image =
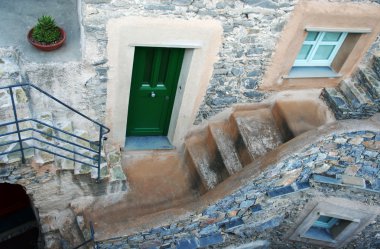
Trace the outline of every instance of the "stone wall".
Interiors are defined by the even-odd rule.
[[[73,170],[63,170],[54,164],[47,164],[41,165],[28,161],[26,165],[22,165],[19,163],[10,163],[4,164],[0,163],[0,183],[18,184],[24,187],[32,202],[36,210],[41,226],[40,228],[45,242],[45,248],[71,248],[83,242],[84,238],[82,232],[79,228],[78,219],[80,219],[83,208],[88,206],[98,199],[106,198],[108,203],[119,200],[126,192],[126,185],[125,181],[115,181],[115,179],[108,181],[102,181],[97,183],[86,174],[74,174]]]
[[[13,153],[0,156],[0,183],[18,184],[24,187],[34,206],[41,222],[41,229],[44,239],[46,248],[71,248],[83,242],[83,235],[77,224],[78,209],[82,210],[85,206],[90,205],[97,198],[106,198],[110,200],[122,196],[126,193],[127,185],[125,176],[121,169],[121,153],[115,148],[108,147],[106,155],[107,163],[104,157],[101,166],[101,175],[102,181],[96,182],[93,178],[97,178],[97,171],[85,165],[78,163],[34,149],[24,149],[26,164],[21,164],[21,153]],[[98,132],[78,115],[76,117],[66,109],[49,98],[32,88],[24,87],[16,87],[12,90],[18,117],[20,119],[34,118],[38,120],[57,127],[65,131],[91,140],[90,132],[96,133],[94,140],[98,136]],[[29,67],[30,73],[23,72],[21,68],[18,53],[0,49],[0,87],[15,84],[22,83],[26,76],[42,79],[39,85],[43,88],[54,88],[51,94],[62,97],[66,103],[75,103],[77,99],[73,96],[64,92],[58,87],[53,86],[67,75],[56,71],[54,67],[42,68],[37,66]],[[82,153],[84,152],[51,136],[59,137],[84,146],[89,146],[78,138],[73,139],[51,128],[35,122],[27,121],[20,124],[20,129],[33,128],[51,135],[47,136],[34,131],[21,132],[21,139],[35,138]],[[0,89],[0,124],[14,121],[10,89]],[[36,141],[30,140],[23,142],[24,147],[38,146],[68,157],[84,161],[72,153],[52,147]],[[0,146],[0,153],[12,151],[20,148],[18,143]],[[0,137],[0,144],[18,140],[17,133]],[[0,126],[0,134],[3,134],[16,131],[16,125]],[[80,70],[76,71],[80,75]],[[69,77],[66,81],[70,81]]]
[[[380,132],[362,130],[353,132],[337,133],[324,137],[293,155],[289,155],[286,159],[271,166],[252,181],[240,187],[238,191],[220,200],[201,211],[192,213],[185,219],[123,238],[99,242],[100,248],[194,248],[210,246],[214,248],[224,248],[229,245],[233,248],[260,248],[318,248],[311,245],[287,240],[288,233],[295,229],[296,222],[307,204],[314,201],[318,198],[325,199],[332,197],[336,197],[360,202],[370,206],[378,206],[380,202],[378,196],[380,192]],[[343,248],[376,248],[380,246],[379,242],[380,216],[358,234]]]
[[[267,0],[263,1],[247,0],[236,1],[230,0],[148,0],[142,1],[112,0],[80,0],[79,6],[83,28],[82,39],[82,60],[63,63],[46,63],[42,64],[26,60],[19,51],[15,52],[11,49],[5,49],[13,51],[14,63],[20,68],[15,71],[19,80],[26,80],[36,84],[71,105],[100,122],[104,122],[105,116],[108,75],[109,71],[107,49],[108,36],[106,26],[109,20],[126,16],[136,16],[165,17],[183,19],[214,19],[220,21],[223,27],[223,44],[218,54],[219,58],[218,62],[214,64],[213,76],[209,84],[206,96],[199,110],[195,124],[217,113],[235,103],[260,102],[271,93],[257,90],[268,67],[271,63],[271,58],[284,26],[291,15],[297,1],[277,1]],[[372,57],[369,55],[380,48],[380,37],[372,46],[362,63],[366,63]],[[374,0],[362,0],[355,3],[379,3]],[[0,51],[0,55],[6,53]]]
[[[217,0],[213,1],[199,0],[156,0],[152,1],[100,0],[84,0],[81,7],[83,17],[82,22],[84,29],[84,58],[93,65],[98,76],[93,83],[103,86],[97,82],[107,82],[107,56],[106,45],[108,40],[106,26],[108,20],[125,16],[135,16],[166,17],[184,19],[194,18],[199,19],[212,19],[219,20],[223,27],[223,43],[219,53],[219,61],[214,64],[213,76],[210,82],[206,96],[200,109],[195,123],[199,123],[202,119],[206,119],[214,114],[235,103],[254,102],[260,102],[270,93],[257,90],[264,74],[271,61],[271,57],[284,26],[298,1],[277,1],[267,0],[263,1],[249,0],[234,1],[230,0]],[[372,47],[369,53],[377,50],[380,44],[378,40]],[[377,3],[377,1],[364,1],[358,2]],[[364,61],[368,61],[368,55]]]

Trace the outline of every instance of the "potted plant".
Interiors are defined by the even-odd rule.
[[[28,39],[31,44],[37,48],[44,51],[49,51],[54,50],[62,46],[66,38],[66,34],[64,30],[56,25],[55,21],[53,17],[47,15],[43,15],[38,19],[38,23],[29,31],[28,35]]]

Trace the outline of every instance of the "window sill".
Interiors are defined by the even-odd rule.
[[[306,78],[338,78],[342,76],[334,71],[332,68],[328,67],[303,67],[295,66],[297,67],[292,67],[288,75],[284,75],[283,78],[285,79]]]

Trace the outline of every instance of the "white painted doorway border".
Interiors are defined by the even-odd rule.
[[[222,35],[223,31],[221,23],[215,20],[186,20],[170,18],[127,17],[110,20],[107,25],[108,43],[107,49],[109,62],[109,81],[107,87],[106,123],[111,130],[109,137],[109,142],[120,147],[124,147],[127,121],[129,98],[135,46],[164,47],[172,47],[185,48],[185,54],[179,80],[168,133],[168,137],[174,146],[179,147],[183,144],[186,133],[191,127],[194,121],[205,94],[213,72],[213,64],[217,61],[219,49],[222,43]]]

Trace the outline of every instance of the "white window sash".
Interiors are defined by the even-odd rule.
[[[326,32],[319,32],[319,33],[315,41],[303,41],[305,42],[301,45],[311,45],[312,47],[306,59],[302,60],[295,60],[294,66],[330,66],[340,48],[348,34],[347,32],[343,32],[338,41],[323,41],[323,37],[325,36]],[[320,60],[311,59],[315,56],[315,55],[320,45],[331,45],[335,46],[328,59]]]

